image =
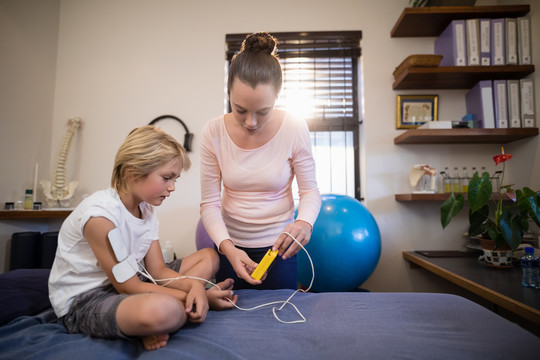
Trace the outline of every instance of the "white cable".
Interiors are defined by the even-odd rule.
[[[286,235],[296,242],[305,252],[310,262],[312,273],[312,278],[310,284],[306,290],[298,289],[284,301],[277,301],[259,305],[251,308],[243,308],[235,304],[231,299],[227,298],[227,300],[233,304],[233,306],[239,310],[246,311],[252,311],[264,307],[273,305],[282,304],[280,308],[273,307],[272,309],[274,316],[279,322],[287,324],[301,323],[306,322],[306,319],[296,306],[290,301],[294,295],[300,291],[303,292],[308,292],[311,288],[313,284],[315,275],[314,272],[314,266],[311,258],[308,252],[302,244],[293,236],[289,233],[285,231],[281,233]],[[176,280],[188,278],[202,281],[217,287],[219,290],[223,290],[218,285],[206,279],[193,276],[188,276],[186,275],[173,278],[155,279],[150,275],[143,265],[139,263],[139,266],[143,269],[136,269],[141,275],[149,280],[156,285],[161,286],[165,286]],[[277,315],[276,311],[281,311],[285,305],[289,304],[293,307],[301,318],[302,319],[291,321],[282,321]],[[158,284],[158,282],[166,282],[163,284]]]

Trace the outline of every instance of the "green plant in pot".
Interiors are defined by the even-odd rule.
[[[524,233],[528,230],[530,220],[540,226],[540,193],[527,187],[520,189],[514,190],[511,185],[503,185],[505,170],[505,163],[512,158],[512,154],[505,154],[501,147],[501,154],[497,154],[493,158],[496,166],[502,164],[503,169],[497,192],[492,195],[492,185],[489,173],[485,172],[481,175],[476,171],[470,181],[466,200],[461,193],[456,196],[452,193],[448,199],[441,205],[441,225],[444,229],[463,208],[466,201],[469,207],[469,227],[468,232],[469,236],[480,236],[492,240],[491,251],[515,250],[522,241]],[[511,255],[501,264],[494,265],[511,266]],[[489,252],[484,251],[486,256],[491,256]],[[488,265],[490,259],[486,258]]]

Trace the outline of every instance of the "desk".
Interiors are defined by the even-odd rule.
[[[521,283],[522,272],[519,266],[504,270],[489,268],[475,257],[429,258],[413,251],[402,252],[403,258],[411,262],[411,266],[417,265],[477,295],[535,324],[540,326],[540,289],[522,288]]]

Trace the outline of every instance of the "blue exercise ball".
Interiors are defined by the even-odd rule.
[[[312,288],[313,292],[331,292],[352,291],[358,288],[373,272],[379,260],[381,251],[381,242],[379,228],[374,218],[367,208],[359,201],[349,196],[328,194],[321,195],[322,201],[321,210],[315,223],[310,241],[305,248],[309,253],[313,262],[315,272],[315,276]],[[305,252],[300,250],[297,257],[298,265],[298,281],[305,287],[309,286],[312,279],[312,272],[309,260]]]

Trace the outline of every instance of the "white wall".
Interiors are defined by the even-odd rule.
[[[51,156],[51,143],[57,52],[60,0],[39,1],[35,0],[0,0],[0,146],[0,207],[4,209],[4,202],[22,200],[25,189],[33,187],[33,179],[35,162],[42,169],[41,173],[48,177],[48,172]],[[50,230],[57,230],[61,224],[58,220],[22,221],[0,221],[0,272],[3,272],[9,251],[9,240],[13,232],[33,230],[44,232]]]
[[[440,120],[460,118],[465,112],[464,90],[446,91],[392,91],[392,71],[408,54],[433,53],[433,38],[390,38],[390,31],[408,1],[324,0],[226,1],[122,0],[60,1],[57,64],[50,137],[52,146],[39,148],[50,153],[49,173],[54,170],[57,149],[61,144],[67,119],[74,116],[82,117],[84,124],[73,147],[70,160],[70,178],[80,181],[77,198],[108,186],[114,153],[131,128],[145,124],[158,115],[173,114],[183,119],[195,135],[192,159],[195,166],[177,182],[177,191],[158,210],[161,223],[161,238],[173,241],[177,254],[184,255],[195,250],[194,237],[199,214],[199,138],[204,121],[222,113],[224,100],[224,34],[263,30],[276,31],[362,30],[362,49],[364,124],[362,128],[362,181],[366,205],[378,221],[382,236],[382,256],[377,268],[364,287],[374,291],[440,290],[437,282],[419,271],[410,271],[401,256],[401,251],[419,249],[462,249],[461,235],[466,228],[465,218],[454,222],[443,232],[439,223],[439,203],[399,203],[394,200],[394,193],[410,192],[407,173],[414,163],[427,163],[439,169],[445,166],[485,166],[492,169],[491,156],[500,150],[498,145],[417,145],[395,146],[392,139],[403,131],[395,129],[395,100],[397,94],[440,94]],[[506,145],[507,151],[514,154],[515,159],[507,168],[512,182],[540,188],[540,144],[535,137]],[[539,33],[540,6],[532,4],[533,33]],[[34,166],[31,157],[14,167],[19,176],[27,176],[21,167]],[[15,191],[22,191],[17,181],[5,180],[0,180]],[[534,47],[534,59],[540,59],[539,47]],[[479,5],[496,4],[496,1],[477,1]],[[540,80],[536,72],[534,76],[538,93]],[[14,162],[2,157],[2,165]],[[17,125],[14,131],[24,131],[25,127]],[[171,124],[169,131],[177,131]]]

